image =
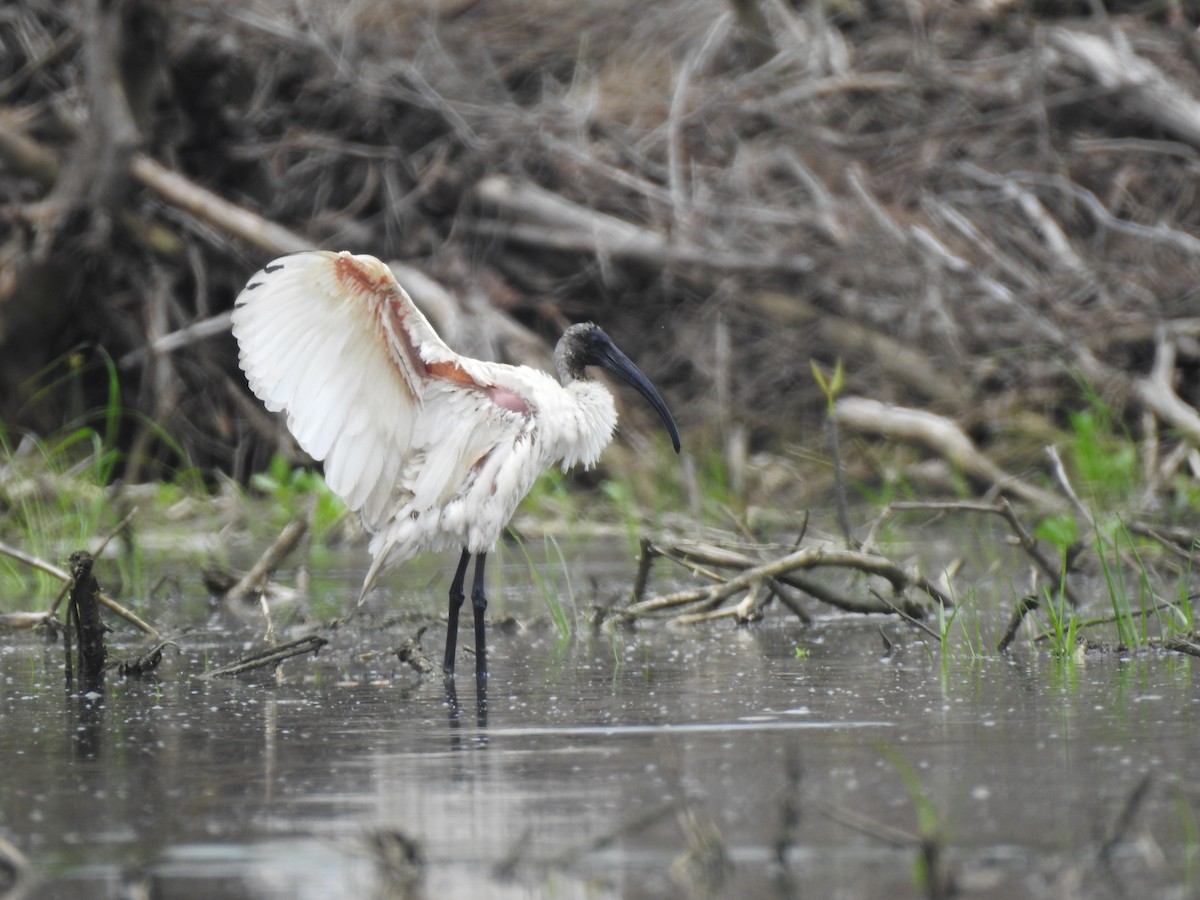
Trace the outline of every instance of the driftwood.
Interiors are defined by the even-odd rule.
[[[198,677],[202,679],[210,679],[218,677],[227,677],[266,667],[273,667],[290,658],[308,653],[315,653],[328,644],[328,640],[316,635],[310,635],[259,652],[250,654],[232,663],[209,670]]]
[[[100,614],[100,589],[93,572],[93,557],[85,551],[77,551],[70,556],[71,583],[68,620],[74,627],[78,647],[77,666],[81,680],[85,683],[94,682],[105,670],[107,655],[105,636],[107,629]]]
[[[666,236],[623,220],[581,206],[529,182],[518,182],[504,176],[494,175],[481,180],[475,187],[476,198],[507,217],[518,219],[516,223],[502,224],[481,219],[471,225],[474,229],[510,240],[561,251],[590,253],[626,259],[660,268],[680,267],[709,269],[721,272],[775,272],[783,274],[805,274],[813,268],[811,260],[801,255],[779,258],[736,253],[723,250],[672,243]]]
[[[252,597],[259,598],[263,593],[267,579],[280,564],[298,545],[310,526],[309,518],[299,517],[287,523],[273,542],[260,556],[253,566],[225,591],[221,598],[222,604],[233,604],[243,602]]]
[[[844,358],[850,391],[893,407],[938,415],[965,436],[1004,420],[1019,441],[1080,403],[1072,376],[1079,372],[1126,421],[1148,421],[1165,463],[1177,464],[1178,435],[1197,441],[1194,323],[1179,315],[1200,267],[1200,237],[1188,204],[1177,202],[1200,148],[1200,108],[1178,40],[1153,16],[1129,15],[1104,26],[1057,17],[1054,27],[995,28],[1009,14],[962,3],[915,28],[901,7],[800,18],[785,4],[679,3],[631,35],[604,25],[621,5],[573,9],[530,30],[524,4],[472,4],[468,16],[437,11],[436,43],[403,12],[359,41],[359,19],[318,11],[301,22],[288,10],[154,18],[155,27],[139,32],[132,5],[69,0],[56,15],[19,4],[4,52],[15,74],[0,86],[0,177],[7,234],[0,242],[0,383],[0,417],[54,417],[56,406],[22,407],[19,386],[49,361],[95,333],[109,334],[124,390],[202,466],[212,462],[241,478],[278,446],[282,426],[258,415],[244,427],[245,388],[232,374],[226,310],[251,271],[272,255],[323,245],[421,261],[396,273],[454,347],[475,355],[545,365],[548,343],[567,321],[585,316],[619,324],[634,357],[660,367],[649,373],[699,421],[746,428],[774,451],[812,434],[820,401],[806,364]],[[1045,500],[985,463],[977,446],[963,471],[1039,506]],[[1146,372],[1154,325],[1187,364]],[[133,469],[167,461],[149,428],[134,435]],[[719,372],[700,364],[719,340],[729,349]],[[158,38],[153,54],[131,54],[132,36]],[[513,94],[517,84],[542,84],[539,103]]]
[[[846,397],[836,401],[833,415],[837,423],[855,430],[880,434],[893,439],[918,443],[932,450],[968,475],[983,480],[993,489],[1011,494],[1044,511],[1061,510],[1064,505],[1061,498],[1026,483],[1007,473],[982,453],[956,423],[949,419],[923,410],[900,408],[862,397]]]
[[[72,575],[65,570],[0,541],[0,553],[46,573],[63,581],[68,588],[72,582]],[[160,636],[157,630],[118,602],[100,592],[98,602],[154,639]],[[13,614],[17,617],[8,621],[15,627],[17,622],[28,623],[28,627],[34,627],[44,621],[53,618],[63,595],[60,594],[46,613]]]
[[[1048,44],[1059,53],[1068,66],[1080,72],[1100,87],[1112,93],[1130,119],[1137,121],[1149,120],[1162,130],[1200,149],[1200,100],[1167,78],[1160,69],[1134,52],[1124,34],[1119,29],[1110,29],[1106,36],[1063,28],[1050,28],[1045,31]]]
[[[682,542],[663,546],[643,541],[641,566],[648,568],[648,560],[659,556],[673,561],[716,583],[644,599],[638,596],[618,614],[631,619],[668,612],[675,613],[674,624],[690,625],[729,617],[741,622],[753,621],[784,587],[793,588],[847,612],[902,614],[920,618],[928,612],[927,607],[902,596],[911,587],[922,591],[933,601],[949,609],[955,605],[950,597],[928,580],[879,555],[827,546],[813,546],[795,550],[767,562],[717,545]],[[898,598],[893,602],[876,595],[873,600],[854,597],[801,576],[797,570],[827,568],[855,570],[887,581]],[[721,608],[725,602],[744,591],[747,595],[739,604]],[[739,570],[729,579],[713,571],[718,568]],[[685,607],[701,610],[680,615],[678,609]],[[645,584],[639,573],[638,584]]]
[[[176,642],[168,640],[160,642],[146,651],[135,656],[110,663],[122,677],[132,677],[145,675],[155,671],[162,661],[164,650],[168,647],[174,647],[178,652],[179,646]]]

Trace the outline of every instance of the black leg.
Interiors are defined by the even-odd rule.
[[[487,604],[484,588],[484,577],[486,554],[481,553],[476,556],[475,572],[471,595],[474,615],[476,654],[476,669],[477,681],[487,678],[486,645],[484,617]]]
[[[470,557],[469,552],[464,549],[460,558],[456,572],[450,588],[444,663],[443,670],[448,676],[454,673],[459,611],[464,601],[464,585],[466,572]]]

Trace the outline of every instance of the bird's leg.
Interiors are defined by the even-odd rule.
[[[453,676],[454,672],[459,611],[465,599],[464,588],[465,576],[471,553],[464,549],[460,558],[456,572],[450,588],[444,663],[443,668],[445,674]]]
[[[484,590],[484,577],[486,553],[479,553],[476,557],[475,571],[471,595],[474,615],[476,654],[476,669],[477,681],[486,679],[487,675],[485,628],[484,618],[487,602]]]

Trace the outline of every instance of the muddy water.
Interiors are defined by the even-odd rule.
[[[461,675],[453,698],[437,676],[421,679],[387,654],[413,627],[376,618],[338,630],[320,656],[286,662],[281,683],[264,673],[206,682],[193,676],[251,647],[260,629],[203,613],[154,679],[110,680],[89,696],[65,690],[60,649],[9,636],[0,645],[0,833],[28,857],[34,876],[25,895],[39,897],[764,897],[874,898],[924,896],[916,875],[919,804],[936,816],[940,857],[966,897],[1187,897],[1196,895],[1200,698],[1188,658],[1097,656],[1064,668],[1035,650],[972,661],[962,652],[946,664],[909,629],[884,619],[835,618],[807,628],[776,617],[759,627],[674,631],[660,627],[558,640],[524,566],[515,564],[497,578],[497,615],[508,612],[532,626],[495,634],[485,706],[470,675]],[[577,598],[620,590],[593,572],[574,579]],[[430,615],[440,609],[440,589],[420,588]],[[424,642],[436,660],[443,633],[435,625]],[[1131,805],[1134,790],[1149,773],[1149,790]],[[881,631],[896,645],[886,656]],[[1103,852],[1109,832],[1123,836]]]

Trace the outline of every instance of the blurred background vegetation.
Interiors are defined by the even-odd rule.
[[[695,477],[749,501],[803,505],[830,472],[826,418],[854,433],[845,461],[860,480],[964,488],[935,437],[882,455],[866,435],[906,438],[885,423],[838,412],[844,399],[865,398],[942,417],[1007,470],[1049,479],[1045,445],[1062,444],[1072,475],[1143,504],[1190,510],[1199,439],[1200,113],[1196,8],[1174,2],[913,2],[747,0],[346,2],[135,0],[21,0],[0,10],[0,415],[10,455],[29,434],[57,446],[82,434],[102,444],[97,483],[225,474],[243,484],[275,458],[304,463],[282,426],[252,399],[239,372],[226,314],[248,276],[276,254],[315,245],[400,261],[399,276],[454,348],[471,355],[538,364],[567,323],[597,320],[662,389],[683,429]],[[838,397],[826,397],[809,363],[845,370]],[[631,408],[627,435],[638,435],[641,409]]]

